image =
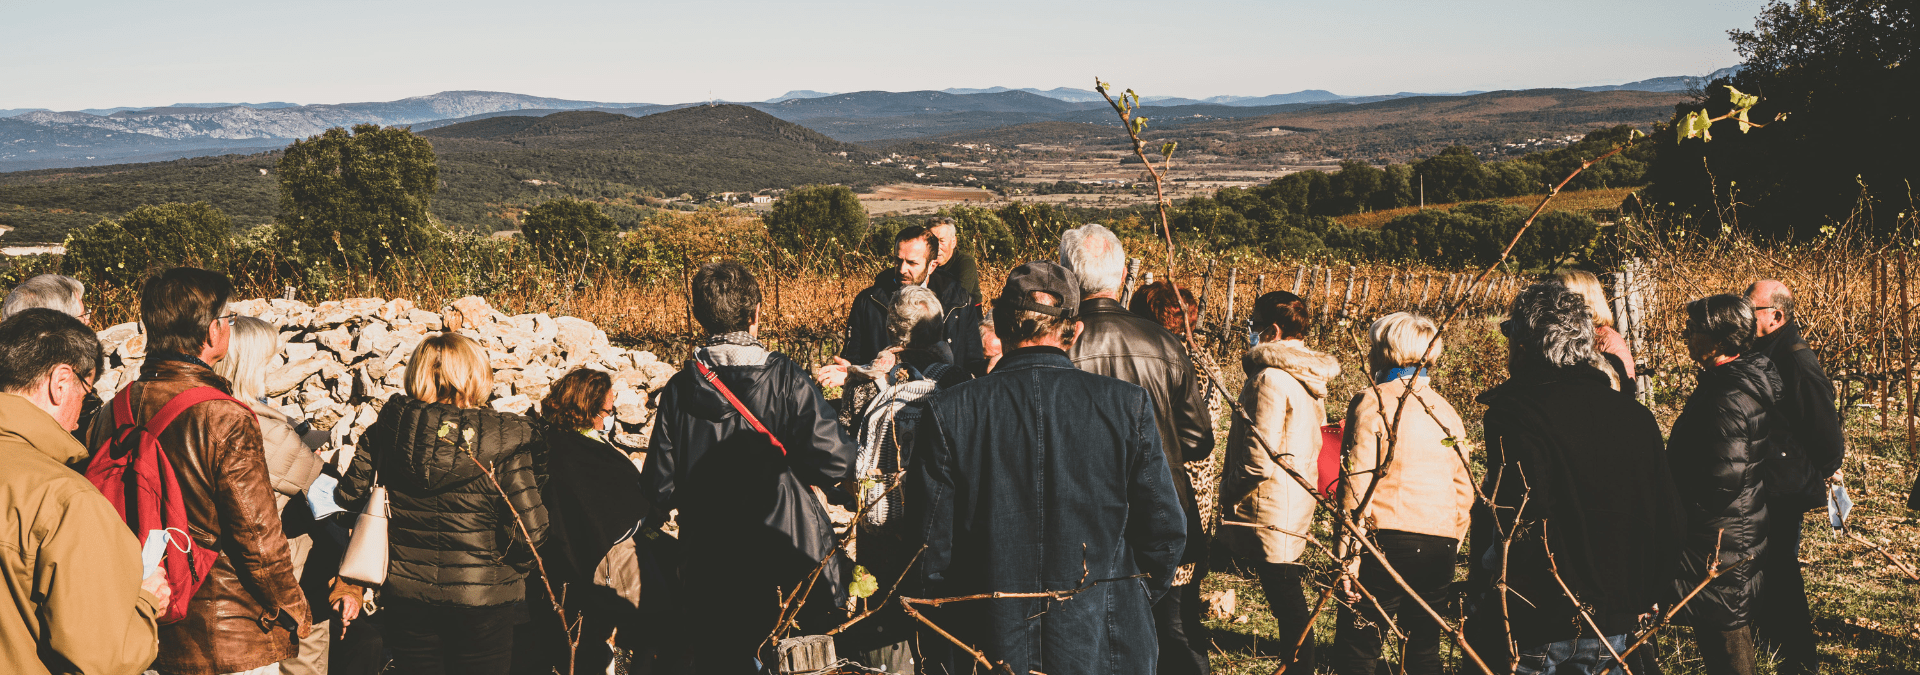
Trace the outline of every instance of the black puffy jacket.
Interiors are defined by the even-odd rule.
[[[533,563],[531,548],[514,520],[516,512],[537,546],[544,541],[548,519],[538,486],[545,446],[527,418],[486,409],[464,409],[445,404],[429,404],[398,394],[383,407],[378,420],[365,431],[355,457],[336,491],[339,505],[356,512],[362,509],[373,485],[376,463],[379,481],[386,486],[391,509],[389,574],[383,591],[400,598],[436,605],[473,607],[496,606],[524,600],[523,581]],[[492,468],[500,488],[485,476],[475,460]]]
[[[1778,374],[1766,356],[1752,352],[1728,363],[1701,370],[1696,388],[1672,428],[1668,445],[1668,461],[1687,521],[1686,541],[1672,600],[1678,600],[1705,579],[1717,544],[1720,566],[1746,561],[1709,584],[1686,607],[1682,615],[1694,627],[1726,631],[1748,625],[1758,609],[1756,599],[1763,580],[1758,559],[1764,554],[1768,529],[1766,495],[1760,466],[1776,443],[1785,442],[1786,427],[1773,415],[1784,389]]]

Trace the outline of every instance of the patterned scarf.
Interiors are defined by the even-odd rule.
[[[710,347],[728,345],[765,348],[762,342],[746,331],[738,331],[729,333],[709,335],[701,346]]]

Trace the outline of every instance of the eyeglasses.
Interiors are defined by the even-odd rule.
[[[104,401],[98,396],[95,384],[80,379],[81,384],[86,390],[82,400],[80,420],[88,421],[95,417],[98,412],[104,405]]]
[[[230,313],[216,317],[216,321],[226,321],[230,327],[233,323],[233,322],[236,317],[241,316],[237,313]]]

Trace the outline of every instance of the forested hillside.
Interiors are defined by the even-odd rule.
[[[689,108],[638,118],[599,112],[565,112],[542,117],[494,117],[422,132],[433,144],[442,186],[434,198],[433,214],[448,226],[490,230],[503,225],[502,215],[561,197],[607,202],[609,214],[629,227],[643,215],[636,206],[645,198],[734,191],[753,191],[809,184],[842,183],[861,187],[909,178],[902,170],[868,165],[872,153],[740,105]],[[142,204],[207,201],[228,214],[240,229],[269,222],[279,213],[275,154],[213,157],[144,164],[0,173],[0,224],[17,228],[8,241],[60,241],[71,228],[121,215]]]

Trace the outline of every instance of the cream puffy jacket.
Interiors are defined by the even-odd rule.
[[[1326,383],[1341,371],[1334,357],[1309,349],[1299,339],[1256,344],[1241,359],[1247,378],[1238,402],[1254,424],[1236,417],[1229,436],[1220,489],[1223,523],[1218,535],[1238,557],[1276,563],[1293,563],[1304,551],[1316,503],[1312,495],[1281,467],[1283,463],[1311,482],[1318,474],[1317,463],[1322,444],[1321,427],[1326,424]],[[1262,527],[1246,527],[1230,523],[1245,523]]]
[[[1407,398],[1408,408],[1395,429],[1396,442],[1392,443],[1391,462],[1380,475],[1363,519],[1369,527],[1459,539],[1465,535],[1475,497],[1468,466],[1470,448],[1464,425],[1454,408],[1431,388],[1424,378],[1416,380],[1402,378],[1368,388],[1355,397],[1348,411],[1343,447],[1348,484],[1342,496],[1346,509],[1355,509],[1376,477],[1375,470],[1388,450],[1388,433],[1410,381],[1415,392]]]

